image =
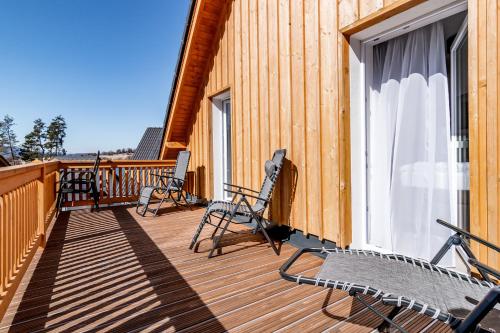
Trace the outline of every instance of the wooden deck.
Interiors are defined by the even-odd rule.
[[[343,292],[327,290],[319,287],[299,286],[281,279],[276,269],[296,250],[291,246],[284,243],[279,257],[257,236],[239,235],[228,238],[221,255],[211,259],[207,258],[208,241],[202,241],[198,254],[186,248],[204,210],[183,211],[167,208],[156,218],[140,218],[132,208],[121,207],[93,212],[83,210],[63,213],[55,223],[45,250],[38,251],[0,326],[0,332],[34,332],[38,331],[67,332],[79,331],[128,332],[144,331],[153,332],[275,332],[371,332],[381,321]],[[398,315],[397,322],[412,332],[423,331],[450,331],[445,326],[407,310]],[[317,257],[309,256],[298,264],[305,274],[314,274],[322,261]],[[377,307],[388,312],[389,308],[378,303]]]

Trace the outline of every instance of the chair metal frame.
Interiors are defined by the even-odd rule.
[[[275,253],[279,256],[279,251],[266,230],[264,214],[271,200],[273,190],[281,171],[284,159],[287,151],[283,149],[274,152],[283,154],[282,160],[272,181],[272,185],[268,199],[260,196],[261,192],[245,187],[229,183],[224,183],[224,192],[232,194],[232,199],[228,202],[235,207],[231,210],[208,212],[208,216],[203,218],[190,244],[189,249],[197,249],[198,245],[197,240],[205,224],[209,224],[215,228],[210,238],[213,242],[212,247],[207,257],[212,258],[215,250],[221,253],[220,242],[223,236],[226,232],[239,233],[228,228],[231,223],[240,224],[248,224],[253,220],[257,223],[253,229],[254,235],[260,230]],[[258,211],[255,210],[253,205],[249,202],[249,198],[255,199],[262,202],[262,208]],[[244,222],[234,221],[237,216],[249,219]],[[242,213],[239,208],[243,206],[247,209],[246,213]],[[217,218],[218,222],[212,222],[212,217]],[[266,175],[262,188],[269,176]],[[219,230],[221,230],[217,237],[216,235]],[[211,208],[209,203],[207,209]]]
[[[388,315],[385,315],[363,299],[360,294],[376,295],[380,293],[378,290],[370,287],[346,283],[346,285],[338,284],[333,281],[327,280],[317,281],[319,279],[286,273],[300,257],[306,253],[315,253],[321,256],[325,253],[325,248],[301,248],[294,253],[279,269],[279,273],[283,279],[301,284],[306,284],[318,286],[322,285],[326,288],[335,288],[349,291],[350,296],[354,297],[367,308],[383,320],[383,323],[378,327],[379,331],[387,329],[391,325],[401,332],[406,332],[406,330],[394,322],[394,318],[403,307],[409,307],[410,303],[405,300],[398,302],[393,299],[382,299],[384,304],[396,306]],[[477,269],[484,280],[493,285],[490,278],[492,275],[495,279],[500,280],[500,273],[493,268],[479,262],[473,254],[468,245],[467,241],[471,239],[480,243],[495,251],[500,252],[500,248],[480,238],[450,224],[438,218],[437,222],[442,225],[449,228],[455,232],[448,240],[429,263],[431,265],[437,265],[447,252],[454,246],[459,246],[464,249],[465,253],[469,256],[468,263]],[[450,327],[457,333],[474,332],[491,332],[480,327],[479,323],[496,305],[500,303],[500,286],[495,285],[487,294],[463,320],[457,319],[449,323]],[[418,305],[412,309],[433,317],[436,313],[431,310],[426,310]],[[441,314],[435,318],[446,322],[447,316]],[[422,268],[428,268],[423,264],[417,262],[417,265],[423,265]],[[408,257],[401,256],[404,260],[408,260]]]
[[[61,210],[63,205],[67,198],[67,194],[84,194],[91,193],[94,203],[95,210],[99,208],[100,193],[97,187],[97,177],[101,160],[99,150],[91,170],[80,171],[64,169],[60,172],[59,188],[57,192],[56,206],[58,215]]]
[[[186,172],[184,174],[184,179],[174,177],[179,163],[180,154],[187,151],[184,151],[179,153],[174,171],[167,171],[160,174],[155,173],[151,174],[158,178],[156,185],[151,187],[152,191],[146,203],[141,203],[141,197],[137,201],[136,209],[136,213],[142,216],[145,216],[147,212],[152,212],[155,217],[162,204],[169,199],[172,200],[176,207],[186,207],[192,210],[192,206],[187,199],[186,195],[184,193],[184,187],[186,183],[187,171],[190,159],[190,152],[188,151],[189,155],[186,168]],[[156,208],[151,210],[149,206],[154,193],[161,195],[161,197]],[[144,206],[144,210],[139,211],[140,206]],[[141,190],[141,196],[144,189],[143,187]],[[178,194],[176,199],[173,194]]]

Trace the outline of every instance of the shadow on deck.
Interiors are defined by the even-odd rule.
[[[290,245],[284,245],[279,258],[261,239],[245,235],[238,241],[227,242],[222,255],[210,259],[206,257],[209,244],[201,246],[200,253],[192,253],[187,247],[203,211],[182,211],[167,209],[157,218],[140,218],[132,208],[119,207],[95,212],[83,211],[63,212],[55,223],[45,250],[38,252],[0,326],[0,332],[33,332],[40,331],[67,332],[80,331],[125,332],[143,331],[156,332],[222,332],[228,330],[242,332],[270,331],[301,332],[330,330],[334,331],[371,332],[381,321],[365,310],[344,292],[327,290],[310,286],[298,286],[280,279],[277,269],[295,250]],[[411,311],[403,311],[397,321],[413,332],[424,330],[444,330],[442,325],[417,315]],[[303,272],[313,275],[321,263],[320,259],[309,255],[299,265]],[[389,307],[377,304],[382,311],[390,311]]]

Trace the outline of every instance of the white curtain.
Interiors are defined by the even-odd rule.
[[[442,24],[438,22],[375,46],[373,50],[373,83],[370,96],[371,104],[370,136],[371,192],[371,209],[369,235],[369,242],[398,253],[427,259],[431,258],[450,235],[449,231],[434,222],[438,218],[450,220],[449,159],[450,133],[449,100],[444,33]]]

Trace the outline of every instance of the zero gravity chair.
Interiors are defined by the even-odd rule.
[[[456,332],[492,332],[485,328],[500,327],[500,288],[490,277],[500,280],[500,272],[477,261],[467,243],[472,240],[486,246],[494,253],[500,252],[498,247],[441,220],[436,221],[455,232],[430,262],[397,254],[384,254],[367,250],[355,250],[308,248],[299,249],[280,269],[280,274],[284,279],[298,283],[347,291],[353,297],[383,320],[379,329],[388,329],[391,325],[400,331],[406,332],[404,328],[394,322],[394,318],[400,310],[406,308],[446,323]],[[482,279],[447,269],[437,264],[453,246],[461,247],[468,258],[468,263],[477,269]],[[296,260],[305,253],[317,253],[325,259],[316,277],[308,277],[300,275],[292,275],[287,272]],[[395,306],[387,315],[359,295],[369,295],[385,305]]]
[[[140,215],[145,216],[147,212],[151,212],[155,217],[161,205],[167,200],[171,199],[177,207],[184,206],[191,207],[183,192],[183,188],[184,186],[191,153],[188,151],[182,151],[178,153],[176,164],[174,171],[154,175],[158,177],[157,183],[153,186],[146,186],[142,188],[137,204],[136,211]],[[152,200],[155,195],[160,197],[159,202],[153,202]],[[153,203],[157,203],[154,209],[148,207]],[[185,203],[181,204],[181,199]]]
[[[194,235],[189,248],[193,249],[195,246],[204,226],[207,224],[212,225],[215,229],[212,234],[213,246],[209,253],[208,258],[212,257],[213,253],[216,249],[220,250],[219,245],[221,239],[226,231],[235,233],[237,232],[227,229],[231,223],[248,225],[255,221],[254,233],[261,231],[273,249],[276,254],[278,254],[278,249],[266,231],[267,221],[263,218],[264,213],[270,202],[273,190],[283,165],[286,153],[286,149],[281,149],[274,152],[272,160],[265,161],[265,179],[259,192],[240,186],[224,183],[224,191],[233,195],[232,201],[214,201],[209,204],[203,217]],[[248,201],[253,199],[257,201],[253,205]],[[220,229],[220,235],[216,236],[218,229]]]

